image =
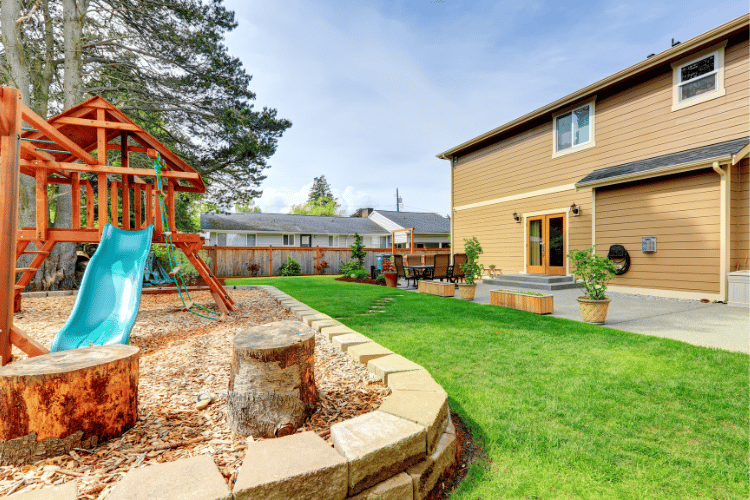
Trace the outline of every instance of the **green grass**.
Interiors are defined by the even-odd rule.
[[[508,309],[414,293],[391,288],[334,281],[331,277],[241,279],[228,284],[270,284],[425,367],[449,394],[451,406],[484,444],[488,460],[474,465],[451,499],[623,499],[748,498],[749,383],[750,359],[747,355],[688,345],[684,343]],[[372,303],[389,296],[385,313],[365,315]]]

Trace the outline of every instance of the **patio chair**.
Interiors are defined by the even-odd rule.
[[[465,253],[458,254],[454,254],[453,261],[453,265],[451,269],[451,277],[450,281],[457,284],[459,280],[464,280],[465,276],[462,266],[467,263],[467,257]]]
[[[414,265],[421,265],[422,263],[422,255],[417,255],[413,254],[411,255],[406,255],[405,260],[406,260],[405,265],[409,266]]]
[[[411,274],[411,272],[407,272],[404,268],[403,255],[397,253],[394,257],[394,262],[396,267],[398,278],[404,278],[406,281],[407,288],[409,284],[409,280],[415,280],[415,287],[416,285],[416,277]]]
[[[426,265],[432,266],[436,265],[434,263],[435,254],[425,254],[424,259],[425,266]]]
[[[449,254],[438,254],[434,256],[434,269],[432,275],[432,279],[438,279],[443,282],[443,279],[450,280],[449,266],[450,256]]]

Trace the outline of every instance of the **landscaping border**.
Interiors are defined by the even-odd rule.
[[[249,285],[235,288],[256,288],[267,292],[300,320],[320,333],[356,361],[367,365],[368,370],[379,376],[392,392],[377,411],[335,424],[331,428],[332,447],[311,431],[253,443],[252,454],[247,452],[232,491],[224,485],[218,470],[200,456],[133,470],[126,474],[107,496],[108,500],[133,500],[146,491],[153,500],[182,497],[186,495],[195,500],[310,499],[308,498],[367,500],[386,498],[390,500],[424,500],[444,473],[457,459],[457,442],[455,429],[450,419],[447,394],[423,367],[379,345],[368,338],[271,286]],[[75,488],[69,487],[61,500],[76,500]],[[355,343],[335,341],[351,333],[359,340]],[[25,499],[25,493],[10,498]],[[44,493],[45,489],[29,493]]]

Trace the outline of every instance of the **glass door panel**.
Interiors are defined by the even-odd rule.
[[[528,264],[527,272],[544,274],[544,216],[537,218],[528,218],[528,240],[527,244],[528,252]]]
[[[546,243],[547,253],[547,260],[545,274],[565,274],[565,222],[564,215],[546,216],[548,230]]]

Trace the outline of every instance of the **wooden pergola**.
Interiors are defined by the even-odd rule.
[[[106,222],[125,230],[138,230],[154,223],[153,243],[164,243],[167,235],[196,268],[208,286],[223,315],[232,310],[234,302],[197,253],[205,241],[200,235],[179,233],[175,226],[175,192],[205,192],[205,186],[199,174],[176,155],[101,96],[96,96],[46,121],[22,103],[21,94],[16,88],[0,87],[0,230],[2,245],[0,249],[0,366],[10,362],[12,343],[31,356],[47,353],[46,349],[13,325],[13,312],[21,309],[21,294],[57,242],[98,242]],[[51,183],[72,185],[72,228],[49,227],[48,187]],[[17,230],[17,210],[20,173],[33,177],[36,183],[36,225]],[[130,167],[130,156],[134,153],[148,154],[152,159],[159,153],[164,165],[161,175],[166,187],[158,191],[155,169]],[[29,267],[16,268],[16,261],[24,254],[34,255]],[[163,225],[159,194],[164,195],[167,222]],[[28,249],[31,242],[37,247],[34,251]],[[119,160],[119,167],[107,164]]]

